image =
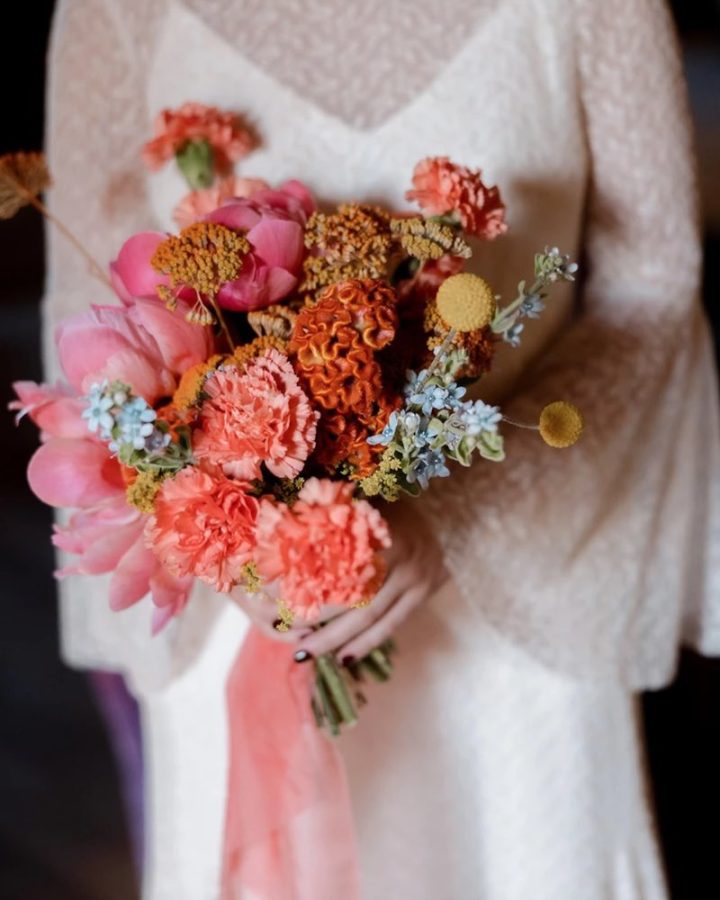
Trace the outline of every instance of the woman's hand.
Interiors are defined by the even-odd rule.
[[[230,595],[231,599],[243,610],[256,628],[267,637],[286,643],[295,643],[302,637],[311,631],[306,622],[299,621],[286,631],[278,631],[276,626],[279,622],[277,604],[272,584],[267,589],[253,594],[249,594],[239,587],[234,588]]]
[[[359,660],[390,637],[410,612],[434,594],[448,577],[443,565],[440,551],[434,540],[417,515],[411,516],[405,512],[402,516],[394,515],[391,520],[393,543],[387,555],[388,575],[382,587],[368,606],[343,612],[319,630],[300,640],[296,660],[300,662],[330,652],[334,652],[342,663]]]

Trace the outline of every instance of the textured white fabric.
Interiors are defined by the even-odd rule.
[[[173,167],[146,178],[137,154],[157,110],[190,99],[238,108],[257,122],[264,144],[243,166],[243,175],[304,179],[326,202],[354,197],[399,205],[413,165],[423,155],[449,154],[499,183],[509,207],[510,234],[477,254],[473,263],[506,297],[529,271],[533,252],[545,242],[584,256],[589,277],[581,293],[559,290],[542,320],[527,327],[521,351],[503,350],[482,396],[512,397],[507,412],[531,420],[545,401],[568,396],[585,409],[589,431],[580,446],[561,454],[545,449],[530,432],[508,436],[509,463],[459,472],[419,505],[439,537],[457,582],[403,629],[397,677],[374,693],[360,728],[343,742],[356,809],[366,898],[529,900],[664,897],[642,789],[631,689],[661,685],[671,676],[682,635],[709,653],[720,649],[720,608],[714,583],[720,496],[716,383],[706,329],[697,301],[698,246],[683,86],[667,13],[658,0],[477,0],[450,0],[439,10],[427,0],[359,3],[334,0],[189,0],[185,3],[87,1],[60,3],[51,56],[49,153],[57,184],[51,203],[103,260],[133,231],[165,225],[184,187]],[[63,585],[63,636],[66,659],[127,672],[142,699],[152,773],[151,866],[144,897],[201,900],[216,898],[226,753],[222,700],[225,675],[242,637],[242,618],[224,599],[199,590],[185,615],[157,640],[150,640],[148,608],[110,614],[99,581],[76,579]],[[103,296],[57,236],[51,235],[47,323]]]

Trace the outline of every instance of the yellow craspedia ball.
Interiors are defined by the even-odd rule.
[[[449,327],[461,332],[470,332],[483,329],[492,322],[496,311],[496,302],[492,288],[482,277],[469,273],[461,273],[450,277],[443,282],[438,291],[436,301],[438,311],[443,320]]]
[[[540,434],[545,443],[554,448],[566,448],[575,444],[581,436],[584,428],[584,419],[579,409],[567,401],[557,401],[548,405],[542,410],[539,423]]]

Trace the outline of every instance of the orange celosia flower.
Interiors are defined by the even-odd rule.
[[[398,321],[396,293],[385,282],[367,279],[354,279],[326,287],[316,303],[299,310],[288,349],[295,359],[295,366],[303,385],[316,405],[325,411],[318,425],[318,448],[315,457],[321,465],[332,470],[344,462],[353,467],[355,477],[361,478],[375,470],[380,454],[367,444],[367,437],[375,432],[378,419],[386,419],[397,398],[392,398],[379,353],[388,352],[396,334]]]
[[[383,391],[382,371],[375,357],[375,351],[388,345],[394,337],[397,324],[396,299],[394,292],[384,283],[371,280],[353,280],[339,284],[328,286],[315,305],[304,308],[298,315],[288,349],[295,356],[299,373],[311,394],[324,409],[348,413],[354,412],[369,415]]]

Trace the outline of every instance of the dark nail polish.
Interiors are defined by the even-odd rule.
[[[300,663],[310,660],[313,656],[308,651],[302,650],[298,650],[294,655],[295,662]]]
[[[342,658],[342,665],[346,667],[352,666],[356,660],[355,656],[351,655],[348,655]]]

